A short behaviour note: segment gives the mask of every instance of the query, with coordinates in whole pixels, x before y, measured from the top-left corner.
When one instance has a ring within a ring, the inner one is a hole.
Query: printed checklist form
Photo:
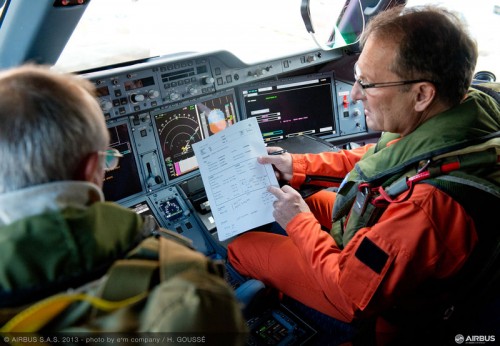
[[[269,185],[279,186],[271,164],[263,165],[257,162],[257,157],[268,155],[256,117],[251,118],[241,121],[203,140],[192,145],[199,167],[202,179],[211,208],[220,241],[224,240],[246,231],[274,221],[273,212],[273,204],[275,197],[267,191]]]

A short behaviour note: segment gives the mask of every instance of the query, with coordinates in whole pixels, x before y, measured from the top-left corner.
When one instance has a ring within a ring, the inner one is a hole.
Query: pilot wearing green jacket
[[[26,66],[21,68],[3,72],[0,76],[0,154],[2,160],[0,171],[0,285],[3,292],[25,292],[24,296],[40,297],[53,293],[84,276],[89,280],[102,274],[103,267],[129,250],[141,240],[141,220],[137,215],[113,204],[101,203],[104,199],[101,189],[106,169],[115,168],[119,155],[116,151],[108,149],[109,135],[99,106],[92,94],[92,85],[86,80],[76,77],[53,73],[34,66]]]
[[[91,330],[120,331],[197,331],[242,332],[246,328],[233,292],[223,278],[209,271],[210,261],[200,253],[171,240],[175,235],[152,237],[153,232],[167,233],[130,210],[104,200],[102,188],[105,171],[116,168],[121,153],[109,148],[110,137],[101,110],[93,93],[93,85],[85,79],[69,74],[61,74],[40,66],[27,65],[0,72],[0,331],[38,331],[41,326],[38,320],[30,322],[29,310],[15,319],[4,311],[21,311],[39,300],[59,294],[56,298],[82,300],[95,304],[99,308],[117,305],[108,301],[89,298],[85,287],[101,282],[110,267],[133,252],[136,265],[153,268],[152,273],[158,273],[158,261],[161,273],[159,280],[186,268],[193,268],[192,272],[184,271],[180,280],[167,282],[151,287],[147,281],[143,292],[135,292],[133,298],[141,304],[101,324],[92,323]],[[133,292],[137,284],[128,273],[101,291],[122,301],[124,308],[128,304],[126,292]],[[121,319],[145,306],[152,314],[131,321]],[[151,266],[147,265],[155,252],[158,260]],[[178,257],[183,264],[177,268],[171,267]],[[179,298],[178,310],[168,307]],[[86,293],[82,295],[70,295],[67,290]],[[168,255],[168,261],[161,262],[163,252]],[[169,271],[163,271],[162,263],[168,263]],[[208,299],[212,305],[203,303],[203,299]],[[148,297],[147,304],[140,297]],[[49,314],[40,314],[48,320]],[[203,284],[204,290],[196,289]],[[147,241],[147,246],[139,247]]]

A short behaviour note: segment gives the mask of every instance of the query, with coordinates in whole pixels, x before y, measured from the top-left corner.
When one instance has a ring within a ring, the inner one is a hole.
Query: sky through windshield
[[[76,71],[154,56],[166,55],[184,52],[211,52],[219,50],[229,51],[248,64],[274,59],[315,49],[316,45],[304,26],[300,13],[300,0],[254,0],[250,2],[242,2],[230,0],[185,0],[176,2],[161,0],[92,0],[77,29],[68,43],[55,67],[61,70],[68,71]],[[472,2],[468,0],[408,0],[407,6],[419,5],[433,2],[459,12],[468,22],[472,34],[478,42],[480,55],[476,71],[488,70],[500,76],[500,47],[498,35],[500,31],[500,15],[494,13],[494,6],[499,0],[484,0]],[[328,0],[318,0],[320,4]]]

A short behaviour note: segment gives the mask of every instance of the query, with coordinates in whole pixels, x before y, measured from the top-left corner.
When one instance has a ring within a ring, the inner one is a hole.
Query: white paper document
[[[257,157],[268,155],[256,118],[252,117],[241,121],[199,142],[192,144],[217,229],[219,240],[223,241],[238,234],[251,229],[274,221],[272,214],[275,197],[266,190],[269,185],[279,186],[271,165],[262,165],[257,162]]]

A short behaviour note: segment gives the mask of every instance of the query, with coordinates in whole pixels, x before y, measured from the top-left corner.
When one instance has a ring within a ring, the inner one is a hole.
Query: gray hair
[[[84,158],[94,152],[105,149],[109,141],[109,136],[102,113],[93,95],[94,87],[89,81],[74,75],[57,73],[43,66],[27,65],[0,72],[0,194],[38,184],[74,179]]]

